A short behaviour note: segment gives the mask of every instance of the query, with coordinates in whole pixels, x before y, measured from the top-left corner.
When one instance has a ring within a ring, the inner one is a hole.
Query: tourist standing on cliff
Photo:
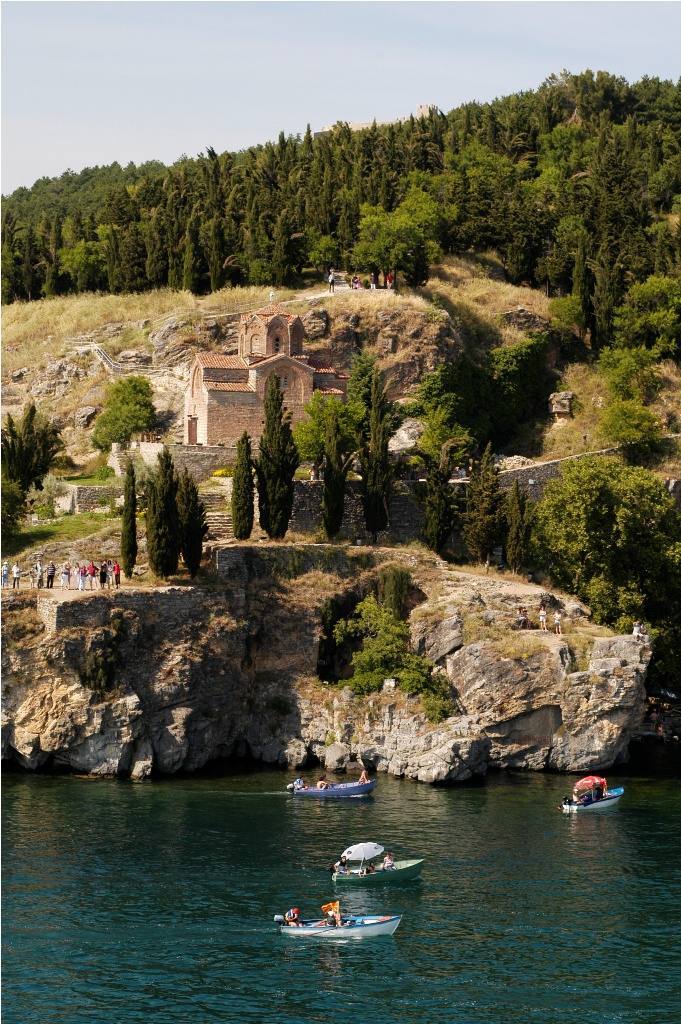
[[[370,276],[370,289],[372,290],[376,290],[376,273],[372,272]]]
[[[87,568],[87,572],[89,579],[89,589],[93,591],[94,584],[94,580],[98,572],[98,568],[91,559]]]
[[[335,289],[335,277],[333,268],[331,268],[328,277],[329,293],[334,293]]]
[[[6,560],[2,564],[2,589],[7,588],[9,584],[9,566]]]
[[[88,568],[84,561],[80,566],[78,572],[78,588],[82,593],[85,589],[85,584],[88,573]]]
[[[19,589],[20,587],[21,569],[18,563],[14,563],[12,570],[12,589]]]
[[[562,631],[561,624],[562,617],[560,611],[556,611],[554,614],[554,631],[556,635],[562,635]]]
[[[53,585],[56,572],[56,565],[51,559],[46,568],[46,573],[47,589],[53,589]]]
[[[117,559],[113,566],[113,570],[116,590],[120,588],[121,568]]]
[[[61,572],[61,578],[60,589],[70,589],[70,564],[67,560],[63,565]]]
[[[545,605],[542,602],[539,609],[539,619],[540,629],[547,632],[547,614]]]
[[[104,589],[106,587],[107,577],[107,568],[106,561],[103,557],[100,562],[99,577],[100,589]]]

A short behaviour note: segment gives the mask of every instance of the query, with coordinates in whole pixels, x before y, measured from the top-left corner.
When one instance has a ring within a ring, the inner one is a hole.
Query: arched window
[[[278,335],[274,340],[274,352],[279,354],[280,350],[280,339]]]

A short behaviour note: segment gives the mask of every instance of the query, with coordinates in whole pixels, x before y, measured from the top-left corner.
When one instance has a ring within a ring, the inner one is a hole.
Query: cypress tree
[[[232,483],[231,507],[232,511],[232,526],[234,537],[238,540],[247,540],[251,535],[254,519],[254,493],[253,466],[251,450],[251,442],[248,434],[245,430],[237,443],[236,462]]]
[[[587,240],[583,234],[579,239],[576,253],[573,273],[572,292],[573,296],[579,300],[583,324],[587,326],[592,324],[593,314],[590,292],[590,274],[587,261]]]
[[[183,288],[197,295],[201,289],[201,272],[200,259],[199,228],[197,218],[193,215],[188,225],[184,244],[183,277]]]
[[[204,503],[200,500],[197,485],[185,467],[180,477],[177,492],[177,508],[179,527],[179,545],[183,560],[191,578],[195,577],[201,563],[203,540],[208,529]]]
[[[136,562],[138,548],[137,541],[136,522],[137,504],[135,471],[132,461],[128,461],[126,471],[121,533],[121,558],[123,570],[126,576],[130,578]]]
[[[429,459],[426,468],[426,494],[424,506],[425,518],[423,536],[428,547],[438,554],[443,550],[454,528],[456,513],[454,500],[450,483],[450,467],[448,459],[446,462]]]
[[[392,486],[392,470],[389,459],[388,445],[390,433],[390,404],[386,398],[379,372],[375,368],[372,379],[369,415],[369,432],[367,441],[360,448],[360,461],[362,480],[362,499],[366,529],[371,534],[373,542],[376,543],[378,533],[387,527],[389,520],[389,504]]]
[[[511,490],[506,497],[505,508],[506,541],[505,546],[507,563],[514,573],[520,572],[524,564],[529,536],[529,505],[527,493],[521,489],[516,479]]]
[[[463,536],[471,558],[479,562],[483,562],[490,557],[499,539],[500,513],[500,496],[497,470],[494,464],[491,446],[488,444],[479,465],[474,467],[468,486],[466,509],[464,515]]]
[[[328,411],[325,434],[325,462],[322,501],[322,521],[327,536],[330,540],[337,535],[342,524],[346,481],[350,460],[342,450],[337,406],[333,404]]]
[[[592,347],[599,349],[608,344],[611,339],[615,306],[618,300],[617,277],[616,271],[609,261],[607,254],[601,253],[594,269],[594,286],[592,299],[594,314],[594,329]]]
[[[286,533],[292,512],[294,489],[293,483],[295,471],[299,464],[299,458],[292,434],[289,414],[283,412],[283,398],[277,374],[271,374],[267,382],[265,398],[265,424],[259,447],[259,455],[256,462],[259,502],[260,525],[271,539],[281,539]]]
[[[180,548],[180,539],[177,502],[178,481],[168,449],[164,447],[163,452],[158,454],[158,468],[149,486],[146,516],[147,547],[149,563],[156,576],[167,578],[177,572]]]

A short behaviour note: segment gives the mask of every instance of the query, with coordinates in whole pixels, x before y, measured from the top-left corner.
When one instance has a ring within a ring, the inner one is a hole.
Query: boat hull
[[[356,940],[394,934],[401,921],[401,915],[386,915],[371,917],[356,917],[350,918],[340,927],[328,926],[325,921],[303,922],[301,926],[295,927],[280,925],[278,930],[287,937],[297,939],[341,940],[351,939]]]
[[[326,789],[319,789],[312,787],[305,789],[293,790],[293,796],[297,798],[306,798],[326,800],[331,799],[344,799],[367,796],[373,791],[377,784],[377,780],[371,780],[367,783],[346,783],[332,784]]]
[[[394,884],[416,878],[420,875],[423,863],[423,859],[396,861],[394,869],[385,870],[381,868],[370,874],[360,874],[358,869],[351,869],[349,873],[344,875],[333,874],[332,879],[335,883],[346,885],[359,885]]]
[[[570,814],[600,812],[608,810],[617,805],[624,793],[624,788],[620,788],[612,790],[600,800],[584,805],[571,803],[562,805],[563,813]]]

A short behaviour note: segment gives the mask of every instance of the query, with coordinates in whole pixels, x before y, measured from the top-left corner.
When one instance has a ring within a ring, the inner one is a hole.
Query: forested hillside
[[[2,265],[4,302],[89,290],[136,291],[168,285],[201,293],[232,284],[292,284],[304,267],[339,265],[362,272],[396,270],[399,282],[421,285],[438,255],[495,249],[511,282],[534,284],[557,296],[573,292],[579,305],[566,312],[599,342],[610,341],[614,311],[632,285],[653,275],[678,275],[681,258],[681,84],[649,79],[631,85],[619,77],[590,72],[553,76],[535,91],[512,95],[488,104],[469,103],[446,114],[433,109],[428,117],[353,132],[343,124],[321,136],[287,137],[234,154],[208,151],[196,159],[182,158],[169,169],[159,163],[86,169],[20,189],[4,200]]]

